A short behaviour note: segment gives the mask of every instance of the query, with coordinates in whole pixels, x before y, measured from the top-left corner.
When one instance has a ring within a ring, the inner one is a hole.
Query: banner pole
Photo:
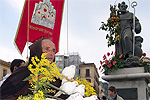
[[[69,61],[68,48],[68,0],[67,1],[67,66],[69,66]]]
[[[28,53],[29,41],[29,12],[30,4],[30,0],[28,0],[28,21],[27,34],[27,53],[26,62],[28,62]]]

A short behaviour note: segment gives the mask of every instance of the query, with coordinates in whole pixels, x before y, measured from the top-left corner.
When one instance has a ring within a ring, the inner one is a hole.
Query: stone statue
[[[120,36],[120,40],[115,46],[116,52],[117,50],[117,54],[125,54],[125,58],[129,58],[127,57],[133,56],[133,30],[132,32],[133,28],[133,13],[132,13],[128,11],[127,12],[127,8],[128,6],[124,3],[126,2],[123,2],[118,4],[119,11],[119,15],[120,19],[119,18],[120,28],[121,28],[118,33]],[[138,21],[137,17],[135,17],[135,33],[137,34],[141,32],[141,26],[139,20]],[[137,47],[136,50],[139,48],[139,49],[141,48]],[[139,52],[141,52],[140,50]],[[142,41],[143,43],[143,40]]]
[[[141,50],[142,44],[141,43],[143,42],[143,38],[139,36],[135,36],[135,47],[134,52],[135,50],[134,55],[139,57],[140,58],[141,58],[143,53],[142,48]]]

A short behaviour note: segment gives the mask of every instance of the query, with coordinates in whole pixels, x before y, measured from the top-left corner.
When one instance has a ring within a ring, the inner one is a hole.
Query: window
[[[86,79],[87,81],[91,83],[91,79]]]
[[[90,69],[86,69],[86,77],[90,77]]]
[[[7,74],[7,70],[5,69],[3,69],[3,77]]]

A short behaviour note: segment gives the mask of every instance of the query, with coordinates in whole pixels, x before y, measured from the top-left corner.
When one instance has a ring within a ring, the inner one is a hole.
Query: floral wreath
[[[125,63],[125,59],[123,58],[124,54],[120,54],[116,55],[116,50],[114,53],[112,50],[111,54],[109,51],[106,55],[105,53],[103,57],[103,62],[101,59],[100,62],[101,66],[99,68],[100,71],[101,67],[105,68],[104,69],[104,73],[107,74],[110,72],[112,72],[114,70],[118,69],[123,68],[123,67]]]
[[[126,60],[124,58],[124,54],[120,54],[116,55],[116,50],[114,53],[112,50],[111,54],[109,51],[107,54],[104,54],[103,59],[104,60],[100,60],[100,65],[99,70],[101,70],[101,72],[105,73],[103,74],[108,74],[113,71],[124,67]],[[146,71],[150,73],[150,58],[148,57],[146,57],[146,53],[143,53],[141,58],[138,60],[141,60],[146,68]],[[103,70],[104,68],[104,72]]]

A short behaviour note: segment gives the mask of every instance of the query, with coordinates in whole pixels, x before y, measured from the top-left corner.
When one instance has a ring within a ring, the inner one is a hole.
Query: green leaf
[[[27,77],[22,81],[27,81],[33,78],[31,77],[33,76],[29,76]]]
[[[30,88],[28,88],[32,91],[34,91],[36,89]]]
[[[106,38],[106,39],[110,37],[109,36],[107,33]]]

